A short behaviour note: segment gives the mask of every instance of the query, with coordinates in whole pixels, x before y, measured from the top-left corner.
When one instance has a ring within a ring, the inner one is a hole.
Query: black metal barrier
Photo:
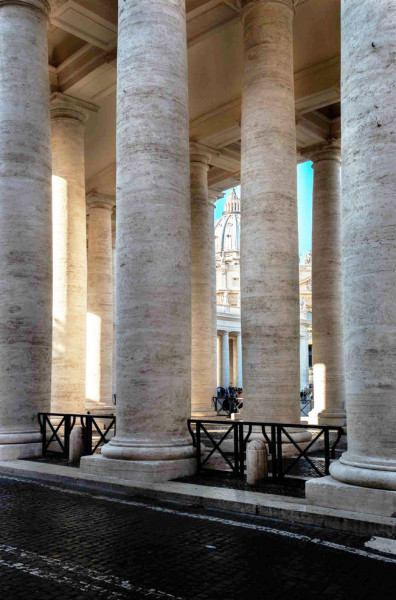
[[[84,455],[91,455],[95,453],[99,447],[111,440],[109,435],[113,427],[115,433],[116,419],[115,415],[68,414],[60,413],[47,413],[39,412],[38,416],[42,437],[42,452],[43,456],[51,455],[59,455],[69,459],[70,436],[78,420],[82,427]],[[99,423],[105,421],[109,421],[104,430],[100,428]],[[59,447],[60,450],[52,449],[54,445]]]
[[[330,459],[335,458],[335,451],[343,432],[342,427],[330,426],[261,422],[236,422],[212,420],[188,419],[188,428],[197,451],[197,460],[198,472],[201,472],[215,452],[219,453],[226,464],[237,477],[243,478],[245,473],[245,465],[246,447],[254,428],[257,433],[261,432],[267,445],[272,479],[279,480],[290,474],[294,466],[303,459],[307,460],[316,476],[320,477],[329,474]],[[320,470],[308,456],[309,451],[315,443],[323,434],[324,440],[324,473]],[[289,432],[296,429],[307,430],[316,430],[310,442],[297,443]],[[295,447],[296,453],[289,458],[283,457],[282,437]],[[208,425],[227,426],[226,431],[220,433],[220,438],[217,442],[208,430]],[[232,451],[226,451],[220,446],[227,438],[232,441]],[[205,441],[210,443],[207,453],[203,456],[203,436]],[[330,444],[330,432],[335,432],[337,436],[333,444]]]

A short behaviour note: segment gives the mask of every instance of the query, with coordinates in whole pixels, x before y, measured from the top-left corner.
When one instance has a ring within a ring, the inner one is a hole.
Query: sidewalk
[[[71,489],[91,491],[93,495],[110,495],[126,497],[136,497],[177,502],[202,507],[230,511],[242,514],[256,515],[274,519],[329,528],[342,531],[368,535],[378,535],[394,539],[396,528],[396,518],[385,517],[308,505],[304,499],[300,498],[216,487],[174,481],[153,484],[141,483],[134,483],[124,480],[107,479],[82,473],[78,468],[31,461],[0,461],[0,472],[3,476],[14,477]]]

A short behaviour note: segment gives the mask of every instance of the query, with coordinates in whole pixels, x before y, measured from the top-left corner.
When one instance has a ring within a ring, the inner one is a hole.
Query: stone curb
[[[123,480],[114,480],[81,473],[78,468],[68,467],[24,461],[2,461],[0,465],[0,475],[15,477],[40,483],[52,484],[58,487],[117,497],[141,498],[175,502],[199,507],[216,509],[309,525],[369,536],[376,535],[396,539],[396,518],[386,517],[307,505],[303,499],[212,487],[175,482],[169,482],[152,484],[142,483],[133,483]]]

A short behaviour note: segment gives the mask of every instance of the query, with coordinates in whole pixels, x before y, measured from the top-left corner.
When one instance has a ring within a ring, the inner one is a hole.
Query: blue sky
[[[311,167],[311,162],[300,163],[297,168],[298,213],[299,245],[300,263],[304,258],[308,251],[312,249],[312,200],[313,178],[313,171]],[[215,220],[220,217],[224,209],[226,198],[232,191],[228,189],[224,198],[216,202],[215,216]],[[238,196],[240,196],[240,186],[235,188]]]

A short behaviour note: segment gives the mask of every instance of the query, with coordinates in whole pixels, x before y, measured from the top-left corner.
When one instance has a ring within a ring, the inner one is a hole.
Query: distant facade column
[[[81,458],[81,468],[86,472],[139,481],[162,481],[194,473],[196,469],[195,450],[186,424],[191,412],[191,270],[190,266],[191,226],[189,183],[189,136],[186,20],[184,0],[140,0],[140,2],[119,2],[117,62],[117,249],[116,285],[117,361],[117,434],[102,450],[102,455]]]
[[[340,172],[341,150],[339,142],[331,142],[312,157],[314,173],[312,245],[312,281],[313,355],[314,412],[318,415],[318,424],[342,426],[346,424],[345,405],[344,357],[343,336],[343,309],[341,255],[341,181]]]
[[[309,364],[308,341],[308,330],[304,325],[300,325],[300,390],[304,390],[305,388],[309,386]],[[309,422],[312,423],[311,419]]]
[[[115,197],[94,192],[90,192],[87,196],[87,209],[89,217],[88,238],[88,288],[87,321],[86,388],[86,409],[94,413],[112,412],[112,371],[113,349],[113,281],[112,254],[112,210],[115,204]]]
[[[36,413],[50,410],[52,309],[51,200],[51,164],[47,30],[49,6],[45,0],[0,0],[0,245],[0,460],[18,459],[41,454],[41,437]]]
[[[243,195],[241,241],[241,285],[243,365],[245,416],[248,420],[300,423],[299,396],[299,287],[296,166],[296,141],[293,60],[293,28],[294,0],[242,0],[242,16],[244,32],[244,62],[242,104],[242,148],[241,181]]]
[[[85,413],[86,371],[87,272],[86,223],[85,171],[84,162],[84,143],[85,127],[90,111],[96,111],[97,107],[90,103],[55,92],[51,97],[52,181],[53,262],[53,336],[51,412]]]
[[[394,0],[385,0],[379,4],[368,0],[348,0],[342,2],[341,21],[341,51],[342,63],[341,98],[342,120],[342,236],[344,303],[344,328],[346,403],[348,434],[348,451],[330,465],[331,477],[307,483],[307,500],[313,504],[387,516],[395,515],[396,497],[396,370],[395,366],[396,348],[396,237],[395,168],[396,163],[394,77],[394,50],[396,35],[396,13]]]
[[[215,363],[213,336],[213,270],[215,262],[214,240],[213,203],[208,200],[208,181],[207,177],[210,155],[198,145],[190,142],[190,186],[191,208],[191,333],[192,340],[191,357],[191,412],[193,417],[208,417],[215,416],[212,399],[216,391],[216,383],[214,367]]]
[[[238,331],[237,336],[237,388],[243,388],[242,362],[242,335]]]
[[[224,388],[228,388],[230,384],[230,364],[229,341],[229,333],[223,330],[222,334],[221,345],[221,354],[222,358],[221,369],[221,386]]]

